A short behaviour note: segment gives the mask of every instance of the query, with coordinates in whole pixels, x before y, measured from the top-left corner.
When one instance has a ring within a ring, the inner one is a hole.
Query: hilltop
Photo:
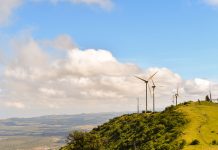
[[[117,117],[102,125],[95,128],[89,132],[85,132],[76,131],[70,134],[68,138],[68,144],[61,150],[68,150],[81,149],[86,150],[91,149],[95,150],[120,149],[118,150],[127,149],[132,149],[153,150],[151,149],[160,150],[168,150],[183,149],[188,150],[203,149],[205,150],[210,149],[218,149],[218,104],[204,101],[205,102],[186,102],[177,106],[173,106],[166,108],[163,112],[151,113],[130,114]]]
[[[183,113],[189,121],[189,122],[185,127],[183,131],[183,133],[180,137],[180,139],[185,139],[187,144],[184,148],[186,150],[193,150],[197,149],[208,150],[213,150],[218,149],[218,105],[217,103],[205,102],[205,101],[200,103],[196,102],[193,102],[187,105],[180,105],[177,110],[178,111]],[[190,145],[190,143],[195,139],[199,141],[199,145]]]

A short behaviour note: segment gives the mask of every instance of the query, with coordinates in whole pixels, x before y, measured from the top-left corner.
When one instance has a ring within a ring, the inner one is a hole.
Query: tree
[[[101,137],[96,134],[93,134],[89,132],[78,131],[74,131],[68,135],[67,140],[68,141],[66,141],[69,146],[70,144],[70,150],[100,150],[102,149],[104,144],[103,143],[104,140],[100,138]],[[68,148],[69,150],[69,147]]]
[[[208,95],[206,95],[205,100],[209,102],[211,101],[211,100]]]

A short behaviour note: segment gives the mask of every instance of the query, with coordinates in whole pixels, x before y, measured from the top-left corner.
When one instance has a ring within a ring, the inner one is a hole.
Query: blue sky
[[[45,39],[54,37],[60,34],[67,34],[72,36],[77,45],[83,49],[90,48],[98,48],[110,50],[120,61],[127,62],[134,62],[145,68],[150,66],[167,67],[179,73],[186,78],[193,78],[196,76],[211,78],[215,79],[218,72],[216,61],[216,57],[218,46],[217,40],[218,38],[218,10],[214,7],[207,5],[201,1],[196,0],[194,1],[189,0],[165,1],[156,0],[152,1],[138,1],[140,2],[118,0],[114,1],[114,7],[110,10],[104,10],[96,6],[90,6],[78,4],[71,5],[67,2],[54,5],[49,2],[41,2],[35,3],[31,2],[27,2],[16,11],[13,17],[15,19],[11,25],[1,29],[4,32],[14,34],[28,28],[33,30],[32,34],[36,38]]]
[[[190,99],[204,98],[213,84],[213,90],[218,90],[218,66],[216,58],[218,54],[218,0],[149,0],[143,0],[137,1],[125,0],[58,0],[54,1],[50,0],[4,0],[0,6],[0,61],[6,61],[1,65],[0,96],[0,109],[5,112],[0,117],[23,116],[34,116],[52,114],[92,112],[113,111],[127,111],[135,109],[135,97],[144,97],[144,85],[135,79],[133,75],[145,76],[159,70],[158,77],[159,81],[166,84],[165,88],[161,90],[157,98],[160,102],[158,108],[162,108],[170,104],[173,92],[179,83],[181,95],[180,102]]]

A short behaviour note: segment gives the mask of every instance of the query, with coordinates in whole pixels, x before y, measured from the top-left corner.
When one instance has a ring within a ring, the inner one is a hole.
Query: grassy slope
[[[182,112],[183,112],[190,121],[186,126],[185,130],[182,132],[184,133],[181,138],[186,140],[187,144],[185,147],[185,150],[193,150],[197,149],[208,150],[218,149],[218,145],[213,145],[211,144],[212,140],[217,140],[218,142],[218,104],[206,102],[201,102],[201,105],[197,102],[193,102],[187,106],[183,105],[182,105],[177,109]],[[201,142],[200,143],[199,145],[193,146],[189,145],[193,139],[197,139]]]
[[[180,126],[178,129],[176,126],[170,131],[164,132],[162,131],[158,133],[153,132],[153,128],[163,124],[163,120],[167,121],[165,125],[166,127],[170,123],[174,124],[177,117],[181,117],[180,115],[176,117],[174,116],[174,112],[170,111],[168,113],[164,112],[155,114],[136,114],[126,115],[112,119],[111,121],[93,130],[92,132],[100,134],[102,137],[106,136],[110,138],[118,132],[118,139],[111,139],[111,149],[117,149],[112,146],[114,145],[118,145],[122,143],[129,143],[127,142],[133,143],[132,139],[140,143],[139,145],[148,145],[145,139],[149,137],[154,137],[149,140],[153,141],[158,138],[161,134],[164,138],[160,137],[161,142],[167,136],[164,135],[171,134],[173,130],[177,130],[178,132],[182,128],[182,133],[176,141],[179,141],[183,139],[186,141],[185,150],[218,150],[218,145],[211,145],[212,141],[215,140],[218,142],[218,104],[214,103],[204,102],[199,103],[197,102],[192,102],[187,105],[182,104],[176,107],[176,111],[182,113],[189,122],[184,126]],[[199,145],[193,146],[189,144],[195,139],[200,141]],[[157,145],[162,145],[165,143],[158,142]],[[152,133],[152,134],[148,136],[148,133]],[[170,138],[173,135],[169,135]],[[146,131],[149,130],[149,132]]]

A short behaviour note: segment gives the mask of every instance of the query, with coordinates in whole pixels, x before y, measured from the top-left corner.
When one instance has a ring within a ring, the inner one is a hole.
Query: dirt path
[[[210,145],[204,137],[204,133],[202,133],[202,127],[206,125],[208,123],[209,119],[208,115],[205,113],[204,114],[200,108],[199,109],[199,113],[200,111],[202,115],[200,116],[204,116],[203,120],[197,129],[200,137],[205,144]]]

